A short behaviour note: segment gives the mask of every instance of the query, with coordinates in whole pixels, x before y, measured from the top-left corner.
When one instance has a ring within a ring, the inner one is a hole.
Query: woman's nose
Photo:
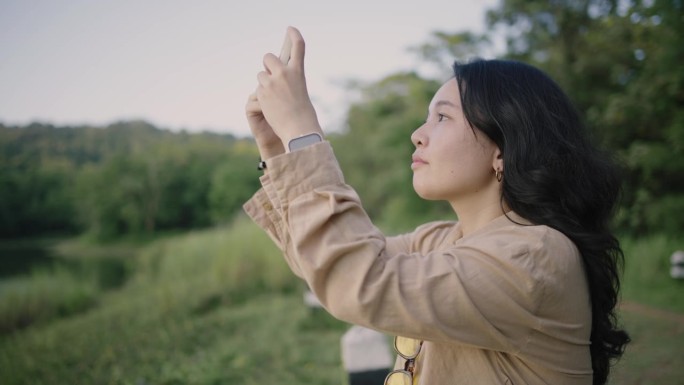
[[[425,124],[423,124],[414,131],[411,135],[411,140],[415,147],[424,146],[427,144],[427,136],[425,135],[424,130]]]

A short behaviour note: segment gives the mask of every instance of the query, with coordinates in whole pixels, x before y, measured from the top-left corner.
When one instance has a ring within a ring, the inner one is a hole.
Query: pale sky
[[[249,134],[244,114],[244,102],[256,86],[256,75],[262,68],[262,57],[267,52],[278,53],[288,24],[299,28],[307,44],[306,65],[308,87],[324,129],[332,130],[340,127],[349,99],[341,84],[350,79],[373,81],[395,72],[417,69],[420,60],[406,48],[426,42],[433,31],[457,32],[465,30],[480,32],[484,29],[485,10],[496,5],[498,0],[428,0],[414,1],[382,0],[289,0],[234,1],[128,0],[0,0],[0,123],[21,125],[36,121],[58,125],[79,124],[105,125],[120,120],[143,119],[160,128],[176,130],[228,132],[241,136]]]

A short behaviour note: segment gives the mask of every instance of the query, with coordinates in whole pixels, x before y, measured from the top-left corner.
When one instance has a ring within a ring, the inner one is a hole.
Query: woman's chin
[[[430,191],[423,186],[422,186],[414,181],[413,185],[415,193],[421,198],[427,200],[438,200],[438,198],[432,195],[434,195],[435,194],[430,194]]]

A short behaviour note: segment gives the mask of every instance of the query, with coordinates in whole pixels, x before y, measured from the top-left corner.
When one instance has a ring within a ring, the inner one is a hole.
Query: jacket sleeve
[[[267,218],[279,221],[279,225],[263,223],[276,242],[280,242],[286,259],[294,271],[304,279],[326,309],[337,318],[388,333],[435,341],[455,341],[483,348],[514,352],[523,348],[538,322],[534,315],[543,291],[542,281],[530,274],[530,246],[513,235],[496,243],[464,244],[436,250],[426,247],[429,231],[419,231],[409,236],[388,239],[373,225],[362,207],[358,195],[344,180],[329,143],[323,142],[269,160],[268,196],[279,215]],[[503,260],[496,255],[503,245],[510,251],[512,258]]]
[[[282,210],[279,206],[279,200],[275,199],[275,194],[268,174],[264,174],[260,179],[262,186],[243,206],[243,209],[252,220],[256,224],[264,230],[283,254],[288,265],[294,274],[303,279],[302,273],[297,261],[292,256],[294,255],[288,232],[288,229],[283,220]]]
[[[287,227],[282,219],[283,215],[282,208],[273,187],[268,174],[264,174],[260,179],[262,186],[243,206],[243,210],[253,221],[257,225],[264,230],[283,254],[289,266],[295,275],[303,279],[302,274],[296,259],[292,258],[293,252],[287,248],[291,246],[291,241]],[[386,238],[387,248],[392,253],[406,253],[410,251],[411,245],[411,233],[392,236]]]

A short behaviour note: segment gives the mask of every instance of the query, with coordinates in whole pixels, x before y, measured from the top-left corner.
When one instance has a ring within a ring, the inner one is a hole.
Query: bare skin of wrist
[[[290,140],[309,134],[314,133],[318,133],[321,137],[325,137],[320,125],[317,122],[306,125],[299,126],[297,130],[289,130],[287,135],[284,135],[281,139],[283,148],[287,148]]]
[[[262,160],[267,160],[281,154],[285,153],[285,149],[280,141],[270,145],[263,145],[257,144],[258,146],[259,152]]]

